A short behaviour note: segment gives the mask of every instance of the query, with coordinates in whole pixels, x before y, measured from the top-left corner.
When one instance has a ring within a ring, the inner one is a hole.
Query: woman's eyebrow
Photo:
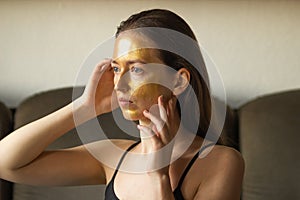
[[[135,59],[133,60],[127,60],[125,63],[126,66],[136,63],[146,64],[147,62],[144,61],[140,59]],[[115,64],[119,65],[119,64],[116,60],[112,60],[113,61],[110,63]]]

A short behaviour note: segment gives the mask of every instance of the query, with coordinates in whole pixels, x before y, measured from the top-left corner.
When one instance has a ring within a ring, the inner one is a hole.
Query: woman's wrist
[[[84,102],[83,99],[79,98],[72,102],[72,109],[74,121],[76,125],[79,125],[103,113],[100,111],[97,112],[94,106],[90,104]]]

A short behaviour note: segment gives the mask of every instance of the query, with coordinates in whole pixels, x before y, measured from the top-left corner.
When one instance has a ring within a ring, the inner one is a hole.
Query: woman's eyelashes
[[[134,66],[130,68],[130,71],[133,73],[137,74],[141,74],[145,71],[144,70],[138,67]]]
[[[144,71],[142,68],[134,66],[133,66],[129,68],[130,72],[131,73],[135,75],[140,75],[145,72]],[[112,66],[113,70],[115,74],[118,73],[122,72],[121,71],[121,68],[117,66]]]

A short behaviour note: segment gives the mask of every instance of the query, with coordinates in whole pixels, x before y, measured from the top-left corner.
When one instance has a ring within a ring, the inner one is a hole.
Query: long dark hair
[[[131,16],[126,20],[121,22],[121,23],[117,29],[116,37],[123,32],[133,29],[149,27],[156,27],[168,29],[179,32],[189,37],[196,42],[196,44],[189,53],[194,62],[192,63],[198,63],[197,66],[194,66],[184,58],[172,52],[164,50],[157,50],[162,61],[168,66],[176,70],[182,68],[186,68],[190,73],[190,84],[192,88],[186,90],[177,98],[181,98],[181,102],[185,102],[185,104],[177,106],[184,110],[187,106],[191,107],[190,98],[191,100],[191,89],[195,92],[197,98],[197,102],[199,106],[199,110],[195,110],[189,113],[189,117],[181,118],[183,125],[192,123],[199,124],[196,134],[204,139],[210,124],[212,111],[211,104],[211,97],[209,87],[209,82],[207,70],[195,35],[185,20],[176,14],[168,10],[160,9],[153,9],[140,12]],[[172,43],[177,43],[173,40],[168,35],[167,40]],[[218,143],[223,143],[219,138]],[[195,116],[199,116],[200,111],[200,118]],[[189,49],[186,46],[185,49]],[[198,119],[199,121],[194,121]]]

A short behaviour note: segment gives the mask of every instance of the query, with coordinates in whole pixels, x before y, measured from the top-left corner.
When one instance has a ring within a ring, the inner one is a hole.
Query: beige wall
[[[0,100],[4,101],[8,106],[16,106],[23,99],[37,92],[60,87],[71,86],[74,82],[77,71],[89,52],[101,42],[112,36],[119,22],[135,12],[151,8],[165,8],[173,10],[187,20],[195,32],[200,42],[216,64],[223,79],[229,103],[232,107],[237,107],[258,96],[279,91],[300,88],[300,3],[293,1],[155,1],[129,1],[125,3],[113,1],[68,1],[64,0],[24,1],[0,1]],[[218,88],[214,91],[218,93]]]

